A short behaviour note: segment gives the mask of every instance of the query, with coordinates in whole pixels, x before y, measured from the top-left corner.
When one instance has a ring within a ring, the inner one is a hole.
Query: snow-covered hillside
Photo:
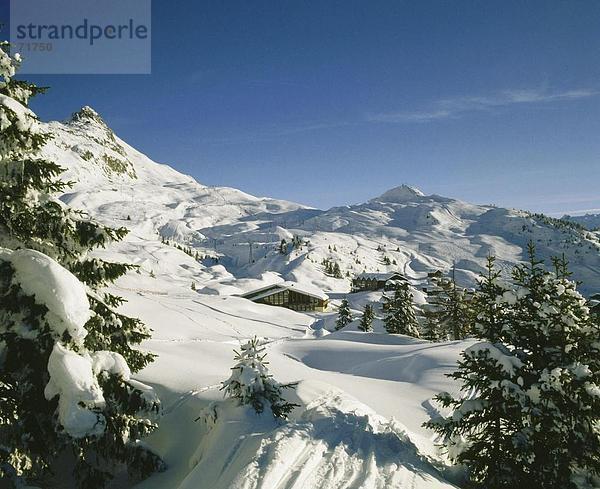
[[[359,272],[401,270],[416,284],[431,270],[450,268],[455,262],[459,280],[472,284],[487,255],[494,254],[505,270],[523,258],[523,247],[533,238],[543,256],[566,252],[578,277],[591,291],[600,286],[599,236],[548,218],[519,211],[474,205],[422,192],[408,186],[397,187],[368,202],[323,211],[280,200],[254,197],[234,189],[208,187],[166,166],[155,163],[119,139],[93,110],[85,107],[66,123],[53,122],[45,125],[55,136],[44,152],[67,169],[65,176],[76,183],[62,199],[110,225],[128,227],[131,232],[124,241],[100,252],[105,259],[134,262],[141,268],[118,281],[113,290],[127,299],[123,312],[143,319],[153,330],[153,337],[142,345],[158,355],[156,361],[138,374],[137,379],[154,387],[162,401],[163,413],[159,429],[146,442],[163,457],[169,469],[138,484],[140,488],[299,489],[451,488],[453,479],[423,422],[438,414],[432,396],[443,390],[457,395],[459,387],[447,378],[467,342],[434,343],[382,332],[378,318],[373,333],[357,332],[355,321],[343,330],[328,334],[339,301],[349,290],[349,276]],[[264,339],[272,373],[280,382],[300,382],[288,398],[299,405],[285,424],[224,402],[219,384],[229,376],[235,347],[255,335]],[[236,296],[240,292],[287,279],[322,288],[332,297],[332,312],[307,314],[254,303]],[[351,308],[355,310],[381,297],[381,293],[349,294]],[[334,278],[324,274],[323,258],[339,263],[344,278]],[[201,260],[177,248],[174,244],[191,246]],[[286,254],[277,250],[282,239],[289,245]],[[116,480],[113,487],[127,487],[123,480]]]
[[[63,200],[73,206],[85,209],[103,221],[128,227],[138,236],[147,238],[160,236],[179,243],[191,245],[204,256],[218,257],[226,271],[220,268],[213,282],[208,283],[205,277],[198,277],[209,292],[226,295],[239,290],[239,278],[259,278],[266,272],[278,272],[283,279],[310,283],[327,291],[342,293],[349,291],[350,277],[360,272],[391,271],[400,270],[415,281],[422,279],[428,271],[439,269],[447,271],[455,264],[459,281],[472,286],[489,253],[497,256],[499,266],[507,270],[523,259],[525,245],[532,239],[541,258],[565,254],[577,279],[583,281],[583,290],[590,293],[600,289],[600,235],[562,221],[522,211],[470,204],[436,195],[425,195],[419,190],[406,186],[397,187],[365,203],[334,208],[323,211],[280,200],[254,197],[235,189],[205,186],[165,165],[157,164],[119,139],[93,110],[86,106],[65,123],[51,122],[47,128],[57,136],[45,149],[48,155],[68,169],[64,177],[77,182]],[[339,263],[344,278],[332,278],[323,273],[323,259]],[[303,243],[283,255],[276,250],[282,238],[289,242],[298,235]]]
[[[425,489],[453,487],[433,443],[433,436],[420,425],[437,412],[432,399],[441,389],[456,393],[458,388],[444,376],[452,370],[464,343],[456,342],[433,344],[412,338],[383,334],[380,327],[373,333],[358,333],[353,327],[318,338],[314,329],[317,316],[254,303],[241,298],[206,295],[191,291],[186,274],[203,274],[202,265],[177,249],[159,243],[127,243],[102,253],[106,259],[125,259],[141,253],[144,248],[158,256],[164,267],[153,277],[144,272],[130,274],[115,285],[115,291],[128,299],[123,311],[144,320],[155,332],[143,346],[158,355],[157,360],[138,375],[137,379],[153,386],[162,400],[163,412],[159,430],[146,441],[163,457],[169,469],[141,483],[139,488],[259,488],[264,489],[345,488],[364,489],[413,487]],[[280,382],[301,382],[296,390],[285,393],[288,399],[300,405],[285,424],[223,402],[219,384],[229,376],[234,349],[254,334],[265,339],[271,371]],[[204,418],[195,422],[217,400],[216,417],[208,425]]]

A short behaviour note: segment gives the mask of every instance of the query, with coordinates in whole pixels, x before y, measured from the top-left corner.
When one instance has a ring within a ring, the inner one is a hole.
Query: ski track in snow
[[[302,333],[306,330],[305,329],[291,328],[282,324],[276,323],[266,320],[261,320],[249,318],[239,315],[233,314],[211,306],[196,300],[192,301],[202,306],[212,310],[213,311],[239,319],[243,319],[248,321],[252,321],[264,324],[267,324],[282,328],[289,329]],[[244,338],[243,337],[240,333],[240,338]]]

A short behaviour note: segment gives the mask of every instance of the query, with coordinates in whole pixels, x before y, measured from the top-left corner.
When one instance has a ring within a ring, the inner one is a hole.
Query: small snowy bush
[[[259,341],[256,337],[240,347],[240,352],[236,352],[235,358],[236,364],[232,369],[231,375],[222,385],[226,396],[238,400],[243,405],[251,405],[257,413],[262,413],[266,408],[270,409],[274,416],[280,418],[287,418],[288,414],[298,405],[287,401],[281,396],[284,389],[295,387],[295,384],[281,384],[274,380],[267,367],[265,348],[260,346]]]

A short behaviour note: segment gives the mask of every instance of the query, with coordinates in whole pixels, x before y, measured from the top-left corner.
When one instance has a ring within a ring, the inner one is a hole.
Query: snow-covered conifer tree
[[[358,329],[364,332],[369,332],[373,330],[372,324],[374,317],[374,312],[372,304],[366,304],[359,324]]]
[[[497,283],[498,273],[494,268],[493,259],[488,259],[487,274],[481,277],[474,301],[477,315],[476,335],[483,341],[465,350],[457,370],[450,376],[462,383],[462,389],[467,395],[461,399],[455,399],[447,393],[440,394],[437,399],[443,406],[453,408],[453,414],[447,418],[435,419],[425,424],[442,435],[450,460],[468,465],[471,483],[492,489],[512,487],[513,482],[520,479],[520,466],[515,461],[513,439],[515,432],[511,427],[512,420],[519,419],[521,406],[518,399],[513,396],[513,386],[518,387],[517,380],[522,362],[505,344],[497,342],[499,331],[507,315],[506,308],[495,291],[502,292]]]
[[[418,322],[416,318],[414,300],[407,282],[397,281],[394,285],[393,296],[385,299],[385,303],[386,315],[384,319],[385,328],[388,333],[395,334],[403,334],[416,337],[419,337]]]
[[[438,398],[444,406],[455,410],[449,418],[433,420],[426,424],[443,436],[450,459],[468,466],[472,485],[491,489],[512,487],[561,488],[596,487],[600,469],[600,324],[590,314],[585,301],[569,278],[565,260],[555,260],[555,272],[548,272],[536,257],[531,245],[529,264],[517,266],[513,273],[514,286],[495,298],[492,291],[498,286],[495,272],[490,267],[478,290],[478,325],[475,332],[491,336],[465,350],[458,369],[452,376],[462,382],[466,398],[454,399],[448,394],[441,394]]]
[[[472,330],[472,322],[473,316],[470,302],[471,298],[466,289],[458,286],[454,276],[454,268],[450,280],[449,286],[446,290],[446,298],[440,319],[440,328],[444,337],[454,340],[464,339]]]
[[[278,250],[280,254],[286,255],[288,251],[288,245],[285,239],[282,239],[279,245],[279,246]]]
[[[472,328],[473,316],[468,292],[457,285],[453,269],[451,277],[435,275],[432,279],[432,286],[428,291],[428,305],[425,312],[426,321],[427,339],[457,340],[465,338]]]
[[[340,330],[348,324],[353,320],[347,299],[343,299],[338,309],[338,316],[336,320],[336,325],[335,329]]]
[[[238,400],[243,405],[251,405],[258,414],[263,413],[267,407],[275,417],[286,419],[288,415],[297,405],[286,401],[282,395],[284,389],[295,387],[295,384],[279,384],[269,373],[267,365],[265,348],[260,345],[259,341],[256,337],[241,346],[240,352],[236,351],[235,359],[236,363],[232,370],[231,376],[221,384],[226,396]]]
[[[439,308],[434,304],[428,302],[421,307],[423,319],[420,329],[422,338],[431,341],[439,341],[440,337],[439,314]]]
[[[43,90],[31,84],[13,79],[20,62],[19,55],[10,56],[10,45],[0,44],[0,317],[0,478],[42,480],[51,474],[57,458],[70,460],[77,486],[88,488],[102,488],[120,464],[125,464],[132,475],[144,476],[161,466],[161,460],[138,442],[155,428],[149,415],[158,409],[158,402],[149,388],[132,380],[129,373],[142,369],[153,357],[133,347],[149,336],[149,332],[140,321],[120,314],[116,311],[123,299],[102,291],[103,287],[133,267],[128,265],[108,262],[89,256],[88,251],[124,237],[126,230],[107,228],[92,221],[83,213],[69,209],[53,196],[67,188],[57,177],[62,171],[58,164],[39,157],[39,151],[50,136],[43,131],[35,115],[28,107],[29,99]]]
[[[472,311],[474,319],[474,331],[477,337],[485,339],[493,343],[500,341],[503,337],[504,331],[508,317],[505,303],[496,299],[502,296],[506,290],[500,280],[501,272],[495,269],[495,257],[491,256],[487,258],[486,273],[481,275],[477,292],[473,297],[472,306]]]
[[[420,329],[420,336],[424,339],[431,341],[439,341],[439,323],[437,319],[436,311],[432,309],[430,305],[427,304],[423,306],[423,322]]]
[[[440,271],[429,275],[429,284],[427,288],[427,302],[423,306],[423,310],[424,322],[422,328],[422,337],[430,341],[440,341],[443,337],[443,333],[441,329],[441,323],[442,317],[446,308],[448,281],[447,277],[442,276]]]
[[[514,344],[527,355],[522,354],[525,365],[522,388],[529,401],[525,407],[527,417],[522,430],[524,437],[519,458],[525,464],[529,483],[545,488],[556,487],[569,487],[575,479],[587,474],[600,475],[600,324],[597,317],[591,316],[585,300],[576,290],[576,283],[569,280],[568,264],[564,258],[554,259],[554,273],[547,272],[540,261],[536,260],[534,246],[530,244],[530,264],[515,267],[514,278],[517,289],[516,294],[507,298],[509,302],[516,301],[513,307]]]

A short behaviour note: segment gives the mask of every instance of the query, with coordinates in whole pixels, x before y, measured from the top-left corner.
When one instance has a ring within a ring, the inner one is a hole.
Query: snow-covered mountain
[[[86,106],[64,123],[52,122],[46,126],[55,137],[45,148],[46,154],[67,169],[63,177],[75,182],[72,192],[64,196],[64,201],[77,207],[84,207],[103,219],[116,221],[125,219],[129,215],[135,223],[148,222],[152,229],[166,229],[165,233],[182,240],[195,236],[197,230],[235,222],[245,217],[263,212],[282,212],[298,209],[299,205],[267,198],[257,198],[231,188],[205,186],[165,165],[155,163],[118,138],[93,109]]]
[[[473,285],[488,255],[496,255],[498,265],[506,270],[525,258],[524,249],[531,239],[536,245],[541,258],[564,254],[570,261],[575,278],[582,281],[584,292],[600,290],[600,235],[564,221],[517,210],[470,204],[437,195],[425,195],[420,190],[404,185],[392,189],[365,203],[334,208],[324,211],[281,200],[255,197],[231,188],[205,186],[165,165],[157,164],[118,138],[93,109],[85,106],[66,123],[50,122],[46,128],[56,135],[46,149],[47,155],[67,168],[65,177],[77,183],[62,199],[73,206],[85,209],[101,220],[131,228],[136,235],[155,238],[158,234],[172,241],[192,246],[202,254],[217,257],[228,273],[222,271],[216,281],[204,284],[206,291],[219,294],[235,292],[241,278],[259,278],[268,272],[277,272],[283,279],[310,283],[327,291],[348,292],[351,277],[356,273],[399,270],[415,281],[422,280],[428,271],[439,269],[447,271],[455,264],[458,280]],[[324,274],[322,263],[324,258],[339,263],[344,278],[333,278]],[[304,244],[283,255],[276,250],[282,239],[289,241],[299,235]]]

